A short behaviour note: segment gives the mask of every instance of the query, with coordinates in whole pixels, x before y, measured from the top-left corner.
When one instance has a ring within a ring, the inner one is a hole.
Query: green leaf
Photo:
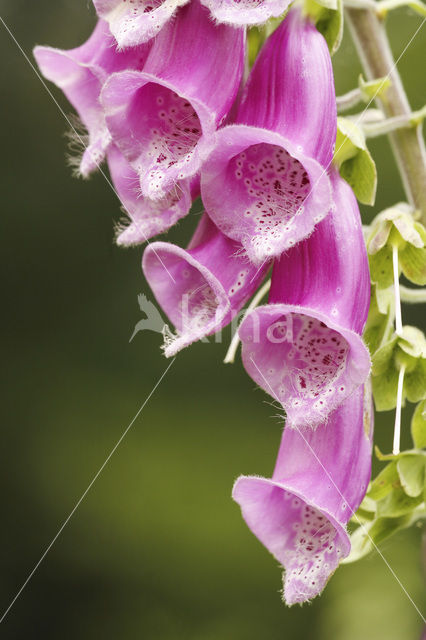
[[[374,445],[374,448],[375,454],[378,460],[383,461],[395,460],[399,458],[400,454],[384,454],[382,453],[377,445]]]
[[[333,161],[339,168],[340,174],[351,186],[358,200],[366,204],[374,204],[377,184],[377,174],[375,164],[366,146],[365,137],[360,127],[357,126],[355,122],[348,118],[339,117],[337,120],[338,124],[336,143],[336,149]]]
[[[410,515],[406,515],[398,518],[390,518],[380,517],[371,523],[358,527],[351,536],[351,551],[348,557],[343,560],[341,564],[348,564],[356,561],[365,556],[372,551],[383,541],[398,531],[411,525],[415,519]]]
[[[397,468],[403,490],[408,496],[413,498],[423,494],[425,478],[425,466],[426,458],[422,455],[415,456],[411,455],[401,457],[396,463]]]
[[[361,522],[369,522],[373,520],[376,516],[377,507],[376,502],[367,495],[365,495],[363,500],[358,509],[351,519],[351,521],[357,524]]]
[[[382,411],[393,409],[396,405],[397,390],[399,371],[401,367],[405,366],[405,373],[403,387],[402,400],[403,406],[406,398],[411,402],[418,402],[426,397],[426,341],[423,333],[415,327],[404,326],[401,337],[394,335],[392,339],[375,352],[372,359],[372,386],[376,409]]]
[[[395,350],[397,345],[398,337],[395,333],[390,340],[379,349],[375,353],[372,363],[372,375],[375,376],[385,373],[392,365],[392,361]]]
[[[375,79],[371,81],[365,81],[362,75],[359,75],[358,85],[363,97],[364,102],[369,103],[373,99],[379,97],[385,93],[388,88],[391,84],[389,77],[383,77]]]
[[[379,517],[400,517],[409,514],[419,505],[423,502],[423,495],[421,494],[415,497],[408,496],[401,485],[400,487],[394,488],[392,490],[387,496],[378,502],[377,509],[377,513]]]
[[[416,448],[421,449],[426,447],[426,400],[424,400],[418,404],[412,418],[411,427],[411,432],[414,444]]]
[[[416,222],[413,216],[413,212],[410,206],[404,203],[400,203],[398,206],[388,210],[387,219],[393,223],[395,229],[404,241],[416,248],[420,248],[424,247],[425,241],[425,236],[424,229],[420,223]],[[399,246],[400,241],[397,236],[396,239]]]
[[[326,41],[331,55],[334,55],[340,46],[343,34],[343,4],[342,0],[305,0],[304,6],[305,10],[315,23],[318,31],[322,34]]]
[[[405,374],[403,394],[410,402],[417,403],[426,398],[426,359],[422,357],[417,360],[416,367],[409,372]]]
[[[393,331],[393,319],[394,315],[393,306],[394,299],[393,290],[390,288],[382,290],[373,285],[371,289],[371,298],[369,312],[363,338],[369,349],[372,356],[382,344],[389,340]]]
[[[377,411],[385,411],[393,409],[396,407],[396,397],[398,381],[398,372],[394,366],[390,366],[385,372],[378,376],[372,377],[372,387],[375,405]]]
[[[374,205],[377,187],[377,172],[375,163],[368,149],[359,150],[355,157],[344,162],[340,168],[340,174],[348,183],[352,188],[357,198],[360,202],[371,206]]]
[[[399,252],[399,263],[402,271],[406,278],[412,282],[419,285],[426,285],[426,248],[424,245],[426,244],[426,231],[422,225],[418,223],[414,223],[414,229],[418,234],[424,246],[417,246],[412,243],[407,243],[405,247]]]
[[[248,30],[247,36],[248,58],[250,69],[254,63],[262,45],[264,40],[264,36],[258,27],[253,27]]]
[[[381,213],[372,221],[371,230],[367,243],[372,281],[376,283],[382,288],[389,287],[393,281],[392,247],[398,247],[399,267],[399,272],[403,272],[405,276],[413,282],[421,285],[426,284],[426,232],[423,226],[415,221],[413,208],[405,203],[399,203]]]
[[[316,0],[316,3],[320,5],[322,7],[326,9],[333,10],[337,10],[338,6],[338,4],[337,0]]]
[[[376,9],[377,14],[381,19],[385,18],[389,10],[395,9],[406,6],[410,8],[421,16],[426,18],[426,5],[420,0],[382,0],[379,2],[377,2]]]
[[[376,253],[368,256],[369,260],[370,273],[371,281],[381,288],[388,288],[392,285],[394,280],[393,273],[392,251],[392,247],[386,245]]]
[[[422,331],[416,327],[408,325],[403,326],[402,333],[398,340],[398,345],[405,353],[414,358],[426,358],[426,339]]]
[[[384,467],[377,477],[372,481],[368,490],[367,495],[371,500],[377,501],[381,500],[397,487],[401,486],[396,464],[396,459]]]

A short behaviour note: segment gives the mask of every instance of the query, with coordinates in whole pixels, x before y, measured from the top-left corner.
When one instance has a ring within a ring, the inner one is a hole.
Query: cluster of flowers
[[[80,173],[86,177],[106,158],[113,183],[131,222],[117,237],[118,245],[137,245],[170,228],[189,211],[193,200],[201,194],[205,210],[187,250],[166,242],[149,243],[143,255],[143,270],[157,300],[178,331],[166,341],[165,354],[170,357],[189,344],[221,329],[239,313],[272,268],[269,302],[247,313],[239,329],[244,367],[255,382],[276,400],[288,416],[273,478],[239,477],[232,492],[249,527],[285,568],[284,597],[288,604],[309,600],[320,592],[350,547],[346,525],[363,498],[370,478],[372,425],[371,396],[368,385],[370,357],[361,337],[368,313],[370,290],[368,264],[357,201],[332,162],[336,133],[336,104],[331,60],[325,40],[299,8],[294,6],[263,46],[250,73],[246,79],[246,25],[282,14],[289,2],[269,0],[94,0],[100,19],[87,43],[69,52],[38,46],[34,53],[42,73],[60,87],[77,110],[88,132],[88,144],[80,162]]]

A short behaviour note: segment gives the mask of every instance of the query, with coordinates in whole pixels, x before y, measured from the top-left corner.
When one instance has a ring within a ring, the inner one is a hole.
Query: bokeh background
[[[281,577],[279,568],[246,527],[229,493],[239,473],[271,473],[282,427],[266,395],[256,389],[239,362],[233,366],[221,364],[230,335],[223,344],[197,344],[180,355],[2,623],[0,633],[3,638],[85,639],[100,638],[182,640],[302,640],[408,639],[421,637],[421,620],[383,560],[377,555],[338,570],[323,594],[310,605],[288,609],[280,602]],[[100,174],[85,182],[74,180],[65,160],[67,124],[4,26],[0,23],[1,113],[1,235],[3,379],[1,409],[0,492],[2,519],[0,530],[0,609],[5,610],[168,365],[160,351],[160,335],[141,332],[129,345],[129,338],[140,315],[136,295],[149,292],[140,269],[142,249],[120,250],[113,245],[113,226],[121,216],[117,199]],[[29,58],[35,43],[70,48],[86,40],[96,20],[90,0],[2,0],[0,14]],[[383,554],[414,600],[421,606],[424,586],[420,566],[420,529],[403,532],[381,547]],[[398,65],[414,109],[426,103],[424,70],[426,27],[416,38]],[[376,212],[404,197],[387,140],[374,140],[371,146],[380,173]],[[334,61],[338,94],[353,88],[360,70],[348,33]],[[394,54],[398,56],[420,23],[417,17],[403,9],[388,19]],[[390,412],[377,420],[377,441],[385,452],[391,448],[393,416]],[[171,241],[186,244],[199,214],[195,211],[167,236]],[[421,312],[404,307],[404,322],[421,323]],[[73,110],[53,86],[49,87],[67,114]],[[409,446],[409,407],[404,414],[404,445]],[[369,221],[373,211],[363,209],[364,220]]]

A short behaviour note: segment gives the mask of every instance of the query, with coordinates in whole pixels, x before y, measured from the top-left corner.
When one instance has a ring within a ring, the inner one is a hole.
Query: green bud
[[[426,448],[426,400],[424,400],[418,404],[413,415],[411,425],[411,432],[414,444],[416,448],[421,449]]]
[[[400,367],[405,366],[405,372],[402,396],[402,401],[404,405],[406,397],[410,402],[418,402],[426,397],[426,342],[424,334],[415,327],[405,326],[400,336],[395,335],[374,353],[372,364],[372,384],[375,403],[377,411],[383,411],[395,408],[396,404],[398,378]]]
[[[339,168],[340,174],[351,186],[358,200],[363,203],[371,205],[374,204],[377,185],[377,173],[375,164],[366,146],[365,137],[361,129],[351,120],[347,118],[338,117],[338,127],[336,141],[336,149],[333,161]]]
[[[395,459],[386,466],[370,484],[367,494],[369,498],[375,501],[380,501],[396,488],[401,486]]]
[[[342,0],[305,0],[304,5],[304,11],[314,22],[318,31],[322,34],[326,41],[331,55],[332,55],[339,49],[343,35],[343,4]]]
[[[365,103],[368,103],[372,100],[383,95],[392,83],[388,77],[378,78],[371,81],[365,81],[362,75],[359,75],[358,85]]]
[[[402,487],[407,496],[414,498],[420,496],[422,500],[425,484],[425,476],[426,456],[422,454],[417,455],[403,455],[396,463],[397,468]]]
[[[369,349],[372,356],[379,347],[389,340],[393,332],[394,304],[394,297],[392,288],[384,289],[379,289],[373,285],[371,289],[371,298],[369,312],[363,338]]]
[[[423,502],[423,493],[414,497],[407,495],[402,486],[394,489],[382,500],[378,503],[377,512],[378,517],[395,518],[411,514],[412,511]]]
[[[411,281],[421,285],[426,284],[426,231],[422,225],[415,220],[413,209],[407,203],[400,203],[379,214],[372,222],[370,235],[367,240],[371,277],[372,281],[382,288],[387,288],[393,283],[392,247],[398,247],[399,270]]]
[[[356,561],[365,556],[372,551],[374,551],[378,545],[398,531],[410,526],[425,514],[415,511],[403,516],[391,518],[385,517],[379,517],[372,522],[358,527],[351,536],[351,552],[348,557],[343,560],[341,564],[348,564]]]

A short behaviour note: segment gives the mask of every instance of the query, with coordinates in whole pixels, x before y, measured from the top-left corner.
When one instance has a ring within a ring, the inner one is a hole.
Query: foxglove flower
[[[142,194],[152,199],[163,199],[179,181],[194,176],[211,150],[215,131],[231,107],[239,87],[244,66],[245,38],[244,30],[213,24],[206,8],[201,6],[198,0],[192,0],[190,4],[180,9],[175,19],[162,30],[154,42],[143,72],[127,71],[112,76],[103,89],[101,98],[105,109],[107,125],[114,141],[139,175]]]
[[[209,8],[213,16],[217,21],[234,25],[254,25],[263,23],[272,17],[277,17],[284,13],[291,1],[292,0],[202,0],[202,3]]]
[[[189,0],[93,0],[98,15],[109,23],[110,28],[120,48],[133,47],[147,41],[157,35],[162,28],[174,14],[179,6],[186,4]]]
[[[38,46],[34,50],[34,56],[43,75],[59,87],[76,110],[82,123],[88,132],[88,144],[79,163],[79,172],[85,178],[100,165],[111,142],[111,137],[107,129],[99,98],[102,85],[111,73],[125,69],[142,69],[151,45],[144,45],[125,52],[117,52],[115,42],[105,21],[99,20],[92,34],[86,42],[79,47],[66,51],[49,47]]]
[[[180,181],[172,191],[163,199],[154,201],[143,197],[140,193],[139,177],[135,171],[115,145],[111,145],[108,151],[107,158],[110,174],[115,190],[124,208],[125,212],[130,219],[130,224],[120,225],[116,241],[119,246],[130,246],[143,243],[155,236],[168,230],[189,212],[192,202],[199,194],[199,177]]]
[[[360,337],[368,314],[370,286],[368,264],[357,202],[349,185],[334,170],[331,177],[333,186],[334,204],[331,212],[317,227],[313,234],[281,257],[274,265],[268,305],[259,307],[249,314],[240,326],[239,333],[242,343],[242,357],[245,368],[258,385],[280,401],[286,411],[289,425],[294,426],[309,425],[313,427],[323,422],[329,413],[366,380],[370,369],[370,360],[368,351]]]
[[[332,66],[326,42],[312,23],[296,8],[291,10],[280,26],[265,43],[256,61],[246,86],[234,125],[227,126],[218,132],[215,148],[202,170],[201,183],[202,198],[207,211],[223,233],[242,243],[251,261],[258,264],[267,258],[278,255],[312,233],[315,225],[327,215],[331,202],[330,184],[325,169],[331,161],[336,135],[336,108]]]
[[[372,416],[371,395],[366,385],[365,399],[363,387],[359,387],[316,431],[285,428],[274,472],[271,479],[252,476],[238,478],[233,489],[233,497],[240,506],[247,525],[284,568],[284,601],[290,605],[310,600],[321,592],[340,561],[350,553],[350,542],[345,526],[358,507],[365,494],[371,473]]]
[[[220,232],[206,214],[204,214],[187,250],[166,242],[154,242],[146,247],[143,258],[143,268],[144,274],[158,302],[177,330],[177,336],[165,344],[165,356],[170,357],[193,342],[215,333],[228,324],[235,316],[258,287],[266,272],[267,266],[257,269],[241,256],[241,247]]]

